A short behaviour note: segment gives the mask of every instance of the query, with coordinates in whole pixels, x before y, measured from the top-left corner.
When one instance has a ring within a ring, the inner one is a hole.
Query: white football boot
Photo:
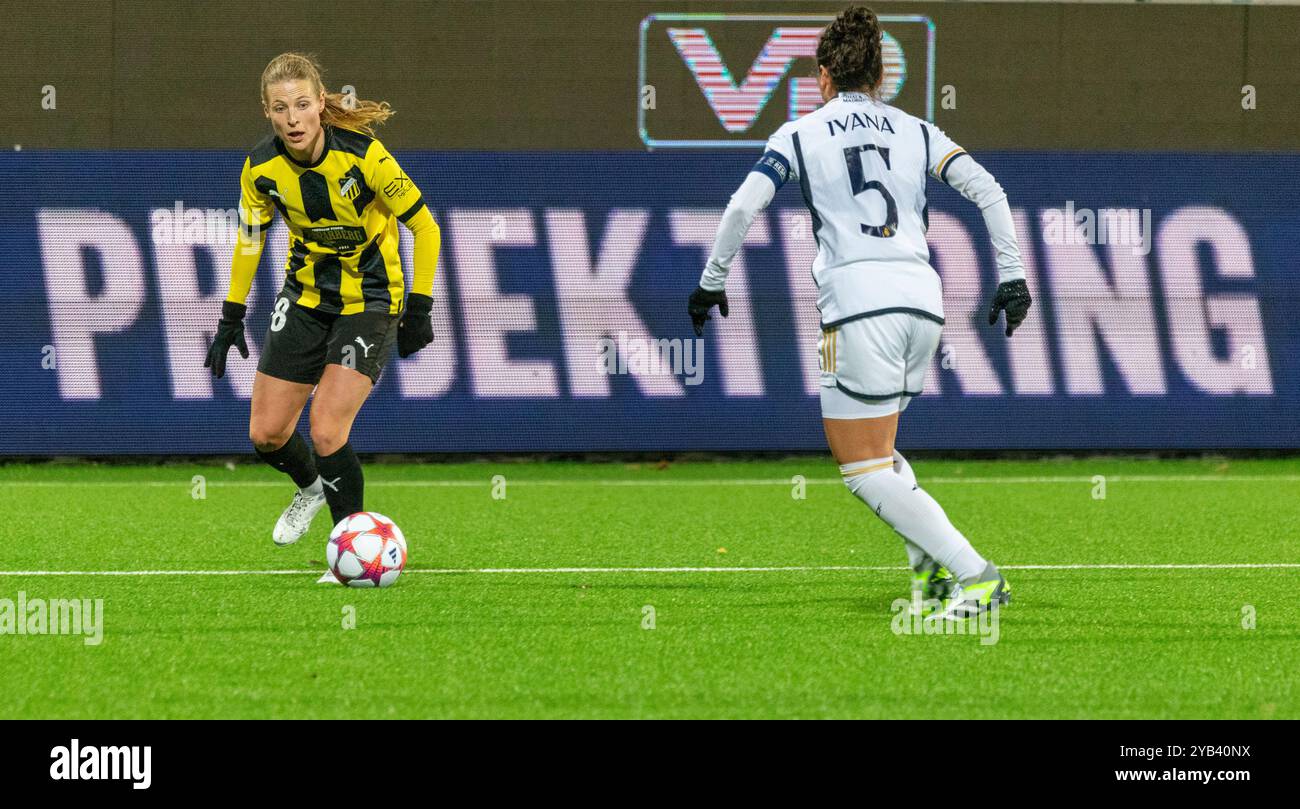
[[[976,580],[957,585],[943,602],[942,609],[930,615],[930,620],[962,621],[973,618],[986,611],[994,611],[1011,601],[1011,587],[1005,578],[992,563],[988,562],[984,570]]]
[[[286,546],[295,543],[308,531],[315,516],[327,503],[319,477],[317,482],[306,490],[299,490],[295,492],[293,499],[278,520],[273,533],[273,541],[278,546]]]

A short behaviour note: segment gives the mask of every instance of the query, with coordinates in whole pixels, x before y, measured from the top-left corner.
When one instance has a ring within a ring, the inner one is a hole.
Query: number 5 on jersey
[[[864,163],[867,158],[862,152],[872,151],[876,152],[884,164],[886,171],[890,170],[889,147],[878,146],[872,143],[858,146],[844,147],[843,152],[848,172],[852,193],[856,196],[870,190],[875,190],[880,194],[886,205],[886,222],[882,225],[861,224],[861,231],[866,235],[885,238],[893,237],[897,231],[898,219],[897,205],[894,198],[881,180],[867,180]]]

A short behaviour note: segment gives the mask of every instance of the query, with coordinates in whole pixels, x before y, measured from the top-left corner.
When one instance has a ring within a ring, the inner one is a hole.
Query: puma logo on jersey
[[[368,352],[371,347],[373,347],[373,343],[367,345],[360,336],[355,337],[355,342],[363,348],[363,356],[368,358]]]

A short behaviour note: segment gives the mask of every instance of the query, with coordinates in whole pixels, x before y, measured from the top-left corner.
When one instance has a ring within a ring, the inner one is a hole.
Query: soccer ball
[[[326,550],[327,561],[330,569],[339,582],[352,587],[387,587],[395,582],[406,564],[407,556],[407,543],[401,531],[391,519],[374,512],[358,512],[343,519],[333,528]]]

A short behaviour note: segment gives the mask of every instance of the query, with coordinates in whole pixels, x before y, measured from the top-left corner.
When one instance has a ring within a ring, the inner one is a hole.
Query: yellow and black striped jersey
[[[284,269],[286,276],[282,294],[304,307],[328,313],[351,314],[362,311],[402,312],[405,283],[399,257],[397,221],[412,225],[412,219],[426,210],[421,193],[378,138],[326,124],[324,131],[325,144],[319,159],[309,165],[293,159],[277,136],[271,135],[250,151],[241,174],[241,238],[263,236],[277,209],[290,229],[290,246]],[[236,254],[229,300],[244,302],[252,273]]]

